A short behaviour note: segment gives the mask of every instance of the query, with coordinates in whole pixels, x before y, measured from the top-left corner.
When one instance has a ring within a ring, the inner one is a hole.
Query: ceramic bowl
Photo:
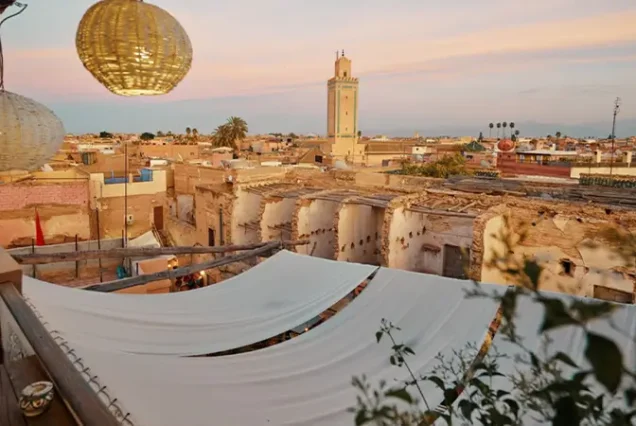
[[[22,390],[19,403],[21,409],[25,416],[30,417],[34,417],[40,415],[49,407],[54,395],[54,388],[52,383],[47,381],[41,381],[30,384]]]

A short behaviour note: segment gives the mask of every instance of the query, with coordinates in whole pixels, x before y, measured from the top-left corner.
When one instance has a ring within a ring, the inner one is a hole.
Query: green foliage
[[[214,134],[214,146],[219,147],[230,147],[237,151],[239,150],[237,143],[245,139],[248,131],[248,125],[242,118],[231,116],[233,117],[228,118],[227,122],[217,127]]]
[[[452,155],[446,155],[439,160],[434,162],[422,165],[417,165],[409,163],[404,163],[399,174],[407,175],[433,177],[434,178],[447,178],[454,175],[470,175],[470,171],[465,166],[466,159],[459,153]]]
[[[453,350],[451,358],[438,354],[437,365],[426,375],[417,377],[408,364],[408,357],[414,354],[412,349],[396,341],[395,335],[400,329],[384,318],[375,337],[379,344],[385,336],[392,342],[389,362],[397,368],[406,368],[411,379],[388,391],[373,391],[365,377],[356,387],[371,397],[358,397],[358,405],[351,410],[356,413],[356,425],[374,424],[387,425],[430,425],[441,417],[448,423],[494,425],[519,425],[530,419],[537,423],[560,425],[632,425],[636,416],[636,375],[625,366],[623,356],[617,344],[607,337],[590,331],[587,325],[592,321],[606,317],[616,309],[616,305],[600,301],[579,299],[571,300],[542,293],[539,289],[543,268],[535,259],[514,256],[514,246],[522,242],[526,234],[523,229],[512,229],[510,219],[504,217],[505,229],[497,236],[504,249],[493,253],[492,260],[485,265],[497,268],[517,286],[511,287],[503,294],[485,292],[478,283],[466,296],[489,298],[499,303],[502,319],[497,333],[520,349],[520,355],[514,359],[515,364],[525,366],[498,383],[513,384],[507,389],[498,388],[495,378],[503,375],[499,370],[499,361],[507,356],[499,354],[494,345],[481,352],[470,342],[461,350]],[[515,320],[520,298],[528,298],[544,307],[539,334],[541,345],[535,349],[526,348],[516,331]],[[563,327],[575,327],[584,334],[586,344],[584,354],[587,367],[580,366],[565,353],[550,351],[552,332]],[[621,242],[620,255],[633,264],[636,257],[636,236],[608,230],[600,232],[601,238]],[[432,411],[419,385],[423,381],[432,382],[439,390],[440,407]],[[418,401],[413,395],[419,395],[423,401]],[[596,382],[602,386],[590,386]]]
[[[113,134],[106,131],[101,131],[99,135],[100,138],[105,139],[109,139],[114,137]]]
[[[140,135],[140,139],[145,141],[154,139],[155,137],[156,136],[152,133],[148,132],[145,132]]]

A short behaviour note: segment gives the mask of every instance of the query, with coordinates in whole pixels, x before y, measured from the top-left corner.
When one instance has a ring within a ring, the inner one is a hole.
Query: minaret
[[[351,67],[351,61],[344,54],[344,49],[341,54],[336,56],[334,77],[328,80],[328,126],[327,133],[332,155],[350,162],[361,162],[364,155],[364,145],[358,143],[358,79],[352,76]]]

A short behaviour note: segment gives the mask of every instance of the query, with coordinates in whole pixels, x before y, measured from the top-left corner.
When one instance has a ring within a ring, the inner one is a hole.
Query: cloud
[[[635,55],[626,54],[609,57],[598,54],[585,58],[567,53],[602,46],[606,48],[636,42],[636,10],[618,13],[599,14],[591,17],[544,21],[514,27],[482,29],[458,35],[446,33],[432,37],[430,29],[415,29],[409,38],[404,30],[398,31],[395,26],[373,28],[374,20],[359,25],[357,38],[350,41],[349,56],[354,60],[354,73],[362,78],[389,78],[428,79],[432,81],[449,81],[478,73],[510,73],[529,66],[539,67],[546,64],[627,61],[633,60]],[[332,57],[325,52],[325,40],[313,35],[283,40],[276,34],[263,34],[262,41],[254,41],[259,28],[240,34],[238,46],[216,39],[195,52],[193,67],[188,76],[171,95],[153,100],[159,102],[182,99],[270,93],[322,84],[332,73]],[[73,48],[6,50],[7,87],[44,95],[71,98],[95,96],[105,98],[109,95],[82,66]],[[193,40],[200,42],[208,31],[191,12],[182,20],[192,25]],[[554,51],[561,54],[550,57]],[[219,57],[213,55],[218,49]],[[448,20],[443,25],[448,28]]]

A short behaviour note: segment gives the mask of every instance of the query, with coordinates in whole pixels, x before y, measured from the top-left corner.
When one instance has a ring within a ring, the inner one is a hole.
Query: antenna
[[[614,157],[615,151],[615,132],[616,118],[620,110],[621,102],[621,98],[617,97],[614,103],[613,118],[611,137],[612,143],[611,147],[610,168],[610,178],[611,178],[613,170]]]
[[[342,57],[346,56],[345,55],[344,48],[342,51]]]

